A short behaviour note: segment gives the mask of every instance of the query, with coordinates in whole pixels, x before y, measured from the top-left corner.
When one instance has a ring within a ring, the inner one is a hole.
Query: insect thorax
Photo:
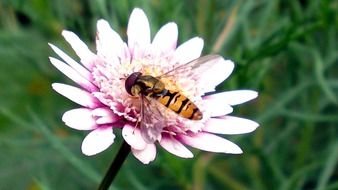
[[[145,75],[139,77],[136,82],[135,85],[138,85],[141,90],[140,93],[146,96],[156,97],[157,96],[163,95],[166,91],[165,86],[161,81],[156,78],[149,75]]]

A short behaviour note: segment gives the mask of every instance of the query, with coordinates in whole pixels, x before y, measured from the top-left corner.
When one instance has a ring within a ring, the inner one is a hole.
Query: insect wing
[[[163,128],[165,125],[165,117],[163,116],[158,108],[158,104],[155,99],[149,98],[146,96],[142,95],[141,98],[141,115],[140,128],[141,134],[146,143],[152,143],[159,139]]]
[[[199,75],[205,71],[215,66],[217,62],[222,61],[223,57],[219,55],[211,54],[209,55],[203,56],[187,63],[182,64],[177,66],[170,70],[160,75],[158,78],[168,78],[177,77],[180,75],[182,75],[190,77],[198,76]]]
[[[196,59],[190,62],[183,64],[179,65],[176,67],[164,73],[157,78],[161,79],[165,79],[173,81],[177,81],[177,78],[184,78],[189,79],[195,81],[194,85],[198,91],[203,93],[215,91],[215,87],[227,78],[231,72],[233,68],[233,63],[229,60],[225,61],[222,56],[218,55],[214,55],[210,54],[212,55],[207,55]]]

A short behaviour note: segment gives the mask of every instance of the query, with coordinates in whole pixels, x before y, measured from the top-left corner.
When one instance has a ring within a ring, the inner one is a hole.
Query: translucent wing
[[[205,55],[187,63],[182,64],[178,65],[172,69],[161,74],[158,78],[167,78],[176,77],[179,75],[181,75],[193,77],[197,75],[200,75],[200,73],[205,71],[215,66],[217,62],[222,61],[223,57],[219,55],[211,54],[209,55]]]
[[[170,81],[179,82],[177,79],[187,79],[195,81],[194,86],[203,96],[206,92],[210,92],[215,91],[215,87],[227,78],[231,73],[234,66],[231,60],[224,60],[222,56],[218,55],[206,55],[184,64],[177,64],[177,66],[165,72],[157,77],[161,80],[165,79]]]
[[[149,98],[143,95],[141,95],[141,115],[140,128],[141,134],[146,143],[152,143],[159,139],[161,137],[161,133],[163,129],[165,126],[165,118],[161,113],[158,107],[159,106],[155,99]]]

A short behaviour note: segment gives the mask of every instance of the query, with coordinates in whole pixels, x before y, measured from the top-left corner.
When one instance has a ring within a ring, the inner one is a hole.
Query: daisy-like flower
[[[171,22],[162,27],[151,42],[149,22],[142,9],[135,8],[131,14],[127,30],[128,40],[126,44],[121,38],[110,26],[106,20],[97,21],[97,33],[96,40],[97,52],[93,53],[78,36],[68,30],[61,33],[80,58],[80,64],[51,43],[50,46],[61,59],[50,58],[51,63],[80,87],[57,83],[52,84],[53,89],[67,98],[78,104],[79,108],[73,109],[65,112],[62,118],[66,125],[77,130],[86,130],[90,132],[82,142],[82,152],[86,155],[94,155],[105,150],[114,142],[115,136],[113,132],[122,129],[122,135],[125,141],[131,146],[132,154],[143,163],[147,164],[156,158],[156,144],[174,155],[185,158],[190,158],[194,156],[186,146],[212,152],[239,154],[243,151],[235,144],[215,134],[225,134],[229,135],[246,133],[254,131],[258,126],[256,122],[246,119],[227,115],[233,111],[232,106],[243,103],[257,97],[257,92],[249,90],[238,90],[211,94],[217,85],[226,79],[231,73],[234,67],[233,62],[217,56],[210,60],[207,67],[190,68],[185,72],[176,73],[172,72],[174,76],[158,79],[165,85],[165,89],[177,92],[197,106],[203,117],[195,120],[185,118],[158,102],[155,98],[135,96],[131,95],[126,88],[126,80],[131,74],[136,72],[155,77],[175,69],[200,57],[203,46],[203,39],[195,37],[176,47],[178,34],[177,25]],[[143,117],[150,117],[152,124],[142,129]]]

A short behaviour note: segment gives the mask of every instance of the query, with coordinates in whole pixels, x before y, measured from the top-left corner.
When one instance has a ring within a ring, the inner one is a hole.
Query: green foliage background
[[[338,152],[338,63],[337,35],[338,23],[337,15],[338,5],[337,0],[196,0],[170,0],[129,1],[121,0],[55,0],[0,0],[0,189],[52,190],[57,189],[95,189],[102,178],[122,141],[119,131],[115,131],[118,137],[113,147],[100,154],[92,157],[82,155],[80,149],[81,142],[86,133],[73,130],[66,127],[61,120],[63,112],[76,106],[51,90],[51,82],[72,83],[49,63],[48,56],[55,56],[48,46],[48,42],[55,44],[76,57],[60,34],[63,29],[74,31],[94,50],[95,26],[98,18],[105,18],[126,40],[126,28],[129,15],[134,7],[140,7],[145,11],[150,21],[153,35],[161,26],[170,21],[176,22],[179,27],[179,42],[181,43],[194,36],[202,36],[205,40],[204,54],[212,52],[233,59],[236,63],[235,71],[230,78],[219,86],[217,90],[256,89],[260,94],[258,100],[236,107],[234,115],[250,118],[259,122],[261,127],[251,134],[227,137],[243,147],[244,154],[238,156],[202,152],[194,150],[195,157],[191,159],[182,159],[160,149],[155,161],[149,165],[143,165],[132,156],[127,158],[111,189],[225,189],[238,190],[253,189],[257,190],[338,189],[338,172],[337,168]]]

